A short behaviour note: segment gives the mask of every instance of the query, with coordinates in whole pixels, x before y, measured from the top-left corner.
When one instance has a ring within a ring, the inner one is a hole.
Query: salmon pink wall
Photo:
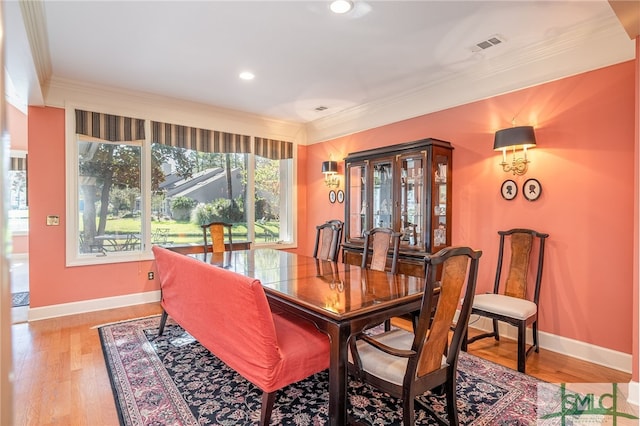
[[[451,141],[455,148],[453,164],[453,243],[483,249],[485,253],[481,262],[479,292],[491,288],[497,248],[497,230],[513,227],[529,227],[550,233],[541,299],[540,327],[542,331],[631,354],[632,312],[634,119],[634,60],[546,84],[298,149],[297,199],[299,252],[311,254],[313,248],[314,226],[328,219],[344,217],[344,204],[330,204],[321,172],[321,162],[329,158],[340,159],[350,152],[429,137]],[[149,261],[66,268],[65,263],[65,148],[64,113],[63,109],[31,107],[29,111],[29,133],[30,273],[33,308],[42,306],[157,290],[156,281],[147,281],[146,273],[151,266]],[[527,176],[514,178],[520,184],[529,176],[541,181],[543,192],[538,202],[528,202],[521,195],[509,202],[502,199],[499,190],[502,181],[513,176],[502,172],[498,165],[500,155],[492,151],[493,134],[498,129],[510,126],[514,115],[519,125],[532,124],[536,129],[538,147],[530,151],[531,166]],[[46,226],[45,217],[55,213],[61,217],[61,226]],[[344,189],[344,165],[340,163],[341,185]]]
[[[447,140],[455,146],[453,160],[452,241],[454,245],[467,245],[484,250],[479,272],[478,292],[489,291],[492,287],[498,241],[497,230],[518,227],[532,228],[549,234],[541,296],[540,329],[545,332],[632,354],[633,267],[634,155],[634,82],[635,60],[591,72],[381,127],[310,146],[306,170],[309,199],[307,222],[311,225],[333,218],[344,218],[344,205],[328,203],[328,190],[322,181],[321,164],[330,154],[339,159],[351,152],[431,137]],[[514,116],[518,125],[534,125],[538,146],[529,151],[531,162],[528,173],[523,178],[504,173],[498,164],[502,157],[492,149],[495,130],[511,126]],[[541,198],[530,203],[520,193],[512,202],[501,199],[500,184],[509,177],[521,185],[528,178],[538,178],[543,188]],[[314,246],[308,243],[299,251],[310,254]],[[339,171],[345,179],[342,163]]]
[[[121,263],[106,265],[65,267],[65,227],[66,223],[65,208],[66,198],[65,175],[65,114],[64,109],[29,107],[29,187],[28,191],[30,214],[30,265],[29,269],[30,281],[30,304],[32,308],[143,292],[159,289],[157,281],[147,281],[147,272],[151,266],[151,261]],[[60,226],[46,226],[46,215],[60,215]]]
[[[12,150],[21,150],[26,151],[28,148],[28,135],[27,131],[28,129],[27,116],[14,106],[6,102],[7,108],[7,115],[8,129],[11,138],[10,143]]]

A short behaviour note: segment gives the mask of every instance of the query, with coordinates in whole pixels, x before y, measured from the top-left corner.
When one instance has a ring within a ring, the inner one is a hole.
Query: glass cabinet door
[[[385,227],[394,228],[393,184],[393,178],[394,174],[393,163],[389,158],[384,160],[371,161],[373,191],[372,196],[372,210],[373,220],[372,227]]]
[[[355,163],[348,166],[348,186],[347,190],[348,198],[349,224],[346,233],[346,240],[353,239],[362,238],[364,230],[368,229],[368,208],[366,192],[366,165],[363,163]]]
[[[450,245],[450,224],[447,223],[447,214],[450,207],[450,186],[448,182],[450,171],[450,163],[448,155],[442,155],[438,153],[434,153],[433,179],[432,200],[432,211],[433,215],[432,226],[432,252],[436,252],[445,246]]]
[[[424,191],[424,170],[425,160],[424,155],[404,157],[399,157],[400,175],[400,218],[401,246],[424,248],[424,242],[423,240],[425,212]]]

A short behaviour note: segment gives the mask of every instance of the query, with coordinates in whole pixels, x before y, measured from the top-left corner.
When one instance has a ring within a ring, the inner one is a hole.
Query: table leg
[[[333,426],[342,426],[347,424],[347,417],[348,377],[347,373],[348,351],[349,327],[337,325],[330,327],[329,332],[331,342],[330,351],[329,384],[329,424]]]

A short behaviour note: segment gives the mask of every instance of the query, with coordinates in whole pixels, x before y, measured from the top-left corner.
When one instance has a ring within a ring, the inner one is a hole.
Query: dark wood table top
[[[421,298],[424,288],[424,279],[416,277],[362,269],[358,266],[334,262],[322,261],[310,257],[273,249],[253,249],[249,250],[207,254],[207,262],[244,275],[259,279],[268,294],[303,305],[307,308],[335,319],[344,319],[375,310],[382,310],[390,304],[396,305],[405,301]],[[191,255],[203,259],[203,254]]]

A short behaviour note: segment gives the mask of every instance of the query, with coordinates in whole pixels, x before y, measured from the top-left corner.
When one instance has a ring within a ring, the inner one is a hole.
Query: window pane
[[[10,191],[10,199],[8,213],[8,229],[13,232],[28,232],[28,220],[29,216],[28,212],[27,201],[26,171],[22,170],[17,171],[13,170],[8,172]]]
[[[78,233],[80,254],[103,253],[107,255],[111,253],[137,251],[141,250],[141,228],[140,206],[141,184],[141,147],[136,144],[91,142],[79,140],[78,145]]]
[[[255,243],[292,242],[292,233],[291,214],[289,210],[291,203],[292,179],[292,159],[272,160],[256,155],[255,180]]]
[[[248,240],[246,213],[247,154],[206,153],[154,143],[152,147],[152,197],[151,240],[153,244],[203,244],[203,234],[200,225],[216,221],[220,221],[233,224],[232,235],[234,242]]]

